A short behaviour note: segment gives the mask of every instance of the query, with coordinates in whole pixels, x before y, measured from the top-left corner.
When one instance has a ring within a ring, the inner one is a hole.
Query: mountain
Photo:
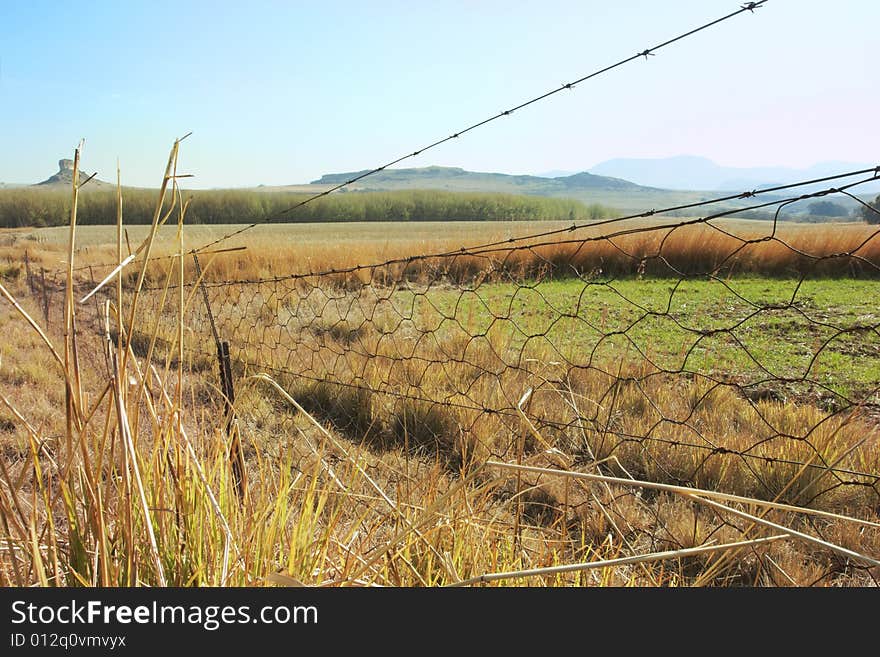
[[[624,214],[640,212],[650,209],[679,206],[703,200],[712,194],[703,191],[662,189],[640,185],[621,178],[585,172],[548,178],[534,175],[516,175],[468,171],[457,167],[428,166],[423,168],[389,169],[375,173],[343,189],[349,191],[441,190],[460,192],[480,192],[536,195],[574,199],[588,204],[597,203],[610,207]],[[326,174],[308,185],[316,191],[323,191],[369,172],[365,171]],[[265,192],[286,190],[305,191],[302,186],[260,188]],[[743,203],[731,201],[731,205],[736,206]]]
[[[349,189],[358,190],[436,189],[462,191],[501,192],[522,194],[555,195],[573,190],[639,191],[647,189],[628,181],[613,177],[600,176],[585,172],[567,176],[551,178],[528,175],[516,175],[467,171],[462,168],[431,166],[422,168],[390,169],[376,173],[353,184]],[[336,185],[369,172],[367,171],[326,174],[311,183],[315,185]]]
[[[720,166],[706,158],[683,156],[659,160],[637,159],[607,161],[587,172],[551,177],[475,172],[456,167],[433,166],[407,169],[387,169],[368,176],[343,189],[351,192],[431,189],[461,192],[489,192],[548,196],[574,199],[587,203],[598,203],[625,214],[689,205],[727,194],[828,176],[868,167],[844,162],[825,162],[804,170],[773,168],[738,169]],[[365,171],[326,174],[308,185],[316,191],[324,191],[369,172]],[[723,205],[713,207],[715,212],[748,207],[756,202],[746,199],[728,199]],[[800,188],[792,193],[797,194],[826,189],[835,183],[828,182]],[[807,209],[807,201],[786,207],[786,215],[803,214]],[[851,199],[835,196],[833,200],[848,212],[858,204]],[[873,197],[872,186],[862,185],[855,190],[858,195]],[[781,198],[780,192],[762,196],[763,201]]]
[[[43,186],[70,187],[73,180],[73,168],[74,162],[70,159],[60,159],[58,163],[59,171],[40,183],[33,186]],[[111,183],[105,182],[93,177],[88,183],[89,187],[92,188],[107,186],[114,187]],[[80,184],[86,180],[90,175],[84,167],[80,166],[79,175]]]
[[[638,184],[669,189],[685,190],[690,189],[736,191],[769,187],[829,176],[848,171],[870,168],[877,165],[836,161],[821,162],[804,169],[780,167],[763,167],[741,168],[721,166],[707,158],[687,155],[656,159],[614,159],[603,162],[591,168],[589,172],[598,175],[625,178]],[[857,193],[880,192],[880,182],[861,185]]]

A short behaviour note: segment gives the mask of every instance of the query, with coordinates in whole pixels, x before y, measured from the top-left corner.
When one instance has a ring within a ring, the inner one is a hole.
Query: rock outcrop
[[[74,161],[70,159],[60,159],[58,162],[59,171],[49,178],[37,184],[36,186],[58,185],[61,186],[71,186],[73,179],[73,169]],[[91,174],[80,164],[80,181],[85,180]],[[109,184],[93,178],[89,183],[90,186],[95,184],[104,185]]]

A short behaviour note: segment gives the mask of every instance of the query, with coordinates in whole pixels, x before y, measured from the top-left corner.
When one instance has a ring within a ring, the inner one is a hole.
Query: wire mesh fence
[[[543,234],[459,251],[266,279],[186,283],[187,366],[200,372],[217,368],[217,345],[224,340],[238,390],[235,405],[239,430],[255,445],[283,431],[298,410],[270,393],[254,375],[268,374],[307,411],[351,440],[378,450],[399,449],[438,460],[453,473],[488,459],[524,458],[556,451],[576,463],[602,462],[609,472],[796,503],[833,507],[857,501],[868,509],[878,504],[877,426],[880,415],[880,324],[873,299],[880,267],[880,239],[872,226],[806,238],[773,222],[730,221],[724,212],[692,219],[581,227],[561,234]],[[141,309],[154,320],[155,336],[130,336],[141,352],[166,357],[176,329],[175,275],[142,293]],[[796,197],[773,199],[760,207],[829,194],[826,190]]]
[[[303,474],[319,461],[339,487],[338,463],[360,462],[365,476],[400,489],[391,508],[430,498],[425,482],[486,482],[474,473],[501,467],[491,496],[501,506],[480,508],[480,520],[524,547],[529,530],[551,537],[572,560],[603,541],[610,525],[621,531],[631,559],[668,550],[710,549],[714,537],[751,541],[748,525],[719,512],[689,539],[676,526],[685,510],[651,486],[707,491],[741,500],[759,500],[867,520],[875,518],[880,501],[880,328],[875,289],[880,275],[880,228],[865,223],[816,227],[730,217],[745,213],[703,203],[700,217],[638,216],[577,225],[440,253],[420,254],[364,265],[340,259],[323,270],[230,280],[211,271],[222,257],[248,261],[246,249],[200,259],[185,252],[148,263],[147,286],[137,289],[135,275],[123,270],[123,309],[136,303],[134,331],[121,337],[145,370],[182,373],[188,410],[189,436],[207,420],[217,427],[241,499],[248,484],[259,488],[260,462],[284,463]],[[90,369],[102,372],[101,350],[84,348],[107,331],[106,315],[118,302],[115,276],[101,286],[108,269],[81,267],[75,277],[81,356]],[[28,268],[25,288],[50,331],[63,331],[65,274]],[[854,182],[789,196],[756,192],[752,210],[776,211],[788,204],[836,194],[856,195],[861,185],[878,177],[872,169]],[[640,483],[636,489],[564,479],[587,474]],[[367,490],[351,499],[358,515],[375,514],[376,495]],[[326,427],[335,442],[302,432],[304,412]],[[859,567],[857,558],[827,563],[815,578]],[[818,537],[827,529],[820,518],[807,526]],[[497,514],[512,507],[509,526]]]

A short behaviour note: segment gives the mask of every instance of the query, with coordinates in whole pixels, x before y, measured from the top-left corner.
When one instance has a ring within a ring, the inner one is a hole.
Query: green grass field
[[[502,340],[513,350],[560,359],[577,366],[606,365],[626,354],[629,361],[646,360],[665,371],[689,371],[744,385],[772,381],[782,399],[787,391],[806,399],[805,385],[782,384],[777,379],[803,379],[813,381],[812,394],[823,397],[834,394],[857,397],[880,385],[880,317],[874,301],[877,282],[841,279],[790,280],[748,277],[721,281],[702,279],[671,280],[667,279],[569,280],[519,285],[484,285],[473,291],[441,291],[420,297],[418,324],[452,334],[487,335],[493,340]]]

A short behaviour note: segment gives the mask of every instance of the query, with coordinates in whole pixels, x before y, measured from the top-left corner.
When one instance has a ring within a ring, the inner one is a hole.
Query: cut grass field
[[[783,227],[780,240],[749,243],[723,276],[678,275],[668,265],[694,272],[718,266],[741,241],[700,226],[624,238],[404,262],[321,277],[286,274],[335,269],[510,237],[507,225],[405,225],[343,225],[254,228],[233,241],[247,251],[203,256],[219,336],[230,343],[236,416],[230,430],[242,445],[247,494],[240,496],[219,384],[214,341],[198,288],[178,283],[193,279],[188,258],[181,273],[172,260],[136,259],[130,272],[85,303],[77,303],[100,273],[78,268],[74,279],[54,278],[48,324],[43,321],[42,290],[24,272],[23,250],[31,267],[87,266],[128,255],[123,234],[96,227],[68,229],[67,238],[42,229],[0,233],[0,328],[7,337],[0,350],[0,585],[260,585],[431,586],[447,584],[709,586],[876,585],[880,576],[880,431],[877,420],[878,318],[873,305],[877,246],[868,227]],[[175,229],[149,248],[152,256],[184,250],[227,232],[225,227]],[[728,222],[728,231],[756,240],[767,224]],[[148,237],[132,226],[128,236],[134,250]],[[814,258],[857,249],[860,257]]]

